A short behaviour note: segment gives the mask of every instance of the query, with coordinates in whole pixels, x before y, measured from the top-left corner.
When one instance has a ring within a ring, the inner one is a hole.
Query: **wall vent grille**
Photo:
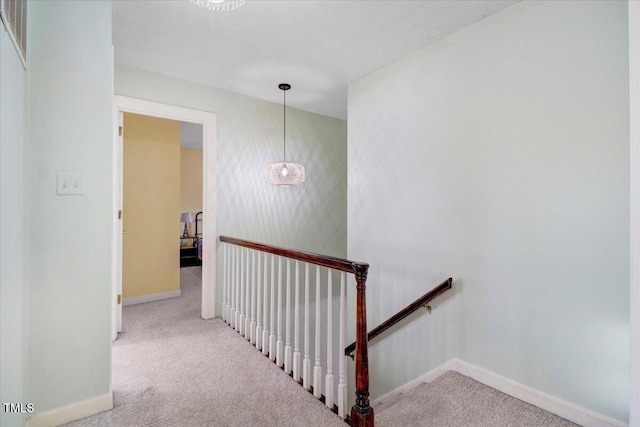
[[[26,69],[27,30],[27,0],[0,0],[0,17],[5,27],[11,38],[22,63]]]

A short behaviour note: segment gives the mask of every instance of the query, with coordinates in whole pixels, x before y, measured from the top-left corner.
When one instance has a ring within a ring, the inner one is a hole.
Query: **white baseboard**
[[[454,358],[422,376],[399,387],[377,399],[374,404],[391,399],[394,395],[406,392],[424,382],[432,381],[447,371],[452,370],[518,399],[543,409],[585,427],[628,427],[628,424],[621,421],[595,412],[526,386],[464,361]]]
[[[111,391],[108,393],[62,407],[51,410],[35,415],[28,420],[27,427],[53,427],[70,422],[92,415],[108,410],[113,409],[113,395]]]
[[[176,290],[172,291],[149,294],[136,297],[126,298],[123,299],[123,306],[139,304],[157,301],[167,299],[173,298],[181,296],[181,290]]]
[[[449,370],[455,370],[455,363],[458,359],[452,359],[444,364],[411,381],[374,400],[371,405],[376,405],[386,401],[392,399],[395,395],[405,393],[425,382],[430,382],[437,378]]]

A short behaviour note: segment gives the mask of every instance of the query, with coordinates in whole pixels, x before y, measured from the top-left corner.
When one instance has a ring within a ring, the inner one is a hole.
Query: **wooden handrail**
[[[369,396],[368,352],[367,335],[366,308],[366,282],[369,264],[314,253],[294,250],[220,235],[219,240],[222,242],[314,264],[353,274],[355,275],[357,292],[356,297],[356,353],[355,357],[356,373],[356,402],[351,411],[351,427],[374,427],[374,412],[370,405]]]
[[[452,278],[447,279],[416,300],[383,322],[378,326],[369,332],[367,338],[369,341],[376,337],[418,309],[425,306],[432,300],[452,287]],[[357,347],[357,343],[354,342],[345,348],[345,355],[349,356],[353,358],[353,352]]]
[[[290,249],[225,236],[219,236],[220,241],[231,244],[265,252],[322,266],[353,274],[363,273],[366,276],[369,266],[367,263],[357,262],[320,254]]]

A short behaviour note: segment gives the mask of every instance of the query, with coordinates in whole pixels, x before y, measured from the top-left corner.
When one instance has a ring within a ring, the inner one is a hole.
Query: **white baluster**
[[[230,317],[231,315],[231,308],[232,294],[231,296],[232,288],[232,272],[233,274],[232,265],[232,246],[227,244],[226,246],[227,260],[226,266],[227,274],[227,278],[225,283],[226,291],[226,310],[222,311],[225,313],[225,320],[229,325],[231,321]]]
[[[227,308],[227,322],[231,325],[233,313],[232,311],[233,303],[233,294],[234,290],[233,275],[234,272],[233,267],[233,246],[228,245],[229,258],[228,263],[229,261],[228,267],[229,266],[227,298],[228,307]]]
[[[304,327],[305,331],[304,336],[304,347],[303,370],[303,387],[309,391],[311,387],[311,373],[310,350],[310,305],[309,282],[309,264],[305,262],[305,314]]]
[[[275,259],[273,253],[271,256],[271,282],[270,315],[270,325],[269,348],[269,356],[271,361],[275,361],[276,357],[276,346],[275,323]]]
[[[249,329],[250,327],[250,342],[255,345],[256,341],[256,285],[256,251],[252,251],[252,279],[251,302],[251,319]]]
[[[267,253],[264,253],[264,262],[263,289],[264,293],[263,306],[263,320],[262,343],[262,351],[263,355],[268,355],[269,351],[269,347],[268,343],[269,339],[269,335],[267,319],[268,315],[268,300],[267,296],[268,287],[267,264]]]
[[[342,419],[346,418],[347,414],[346,361],[347,356],[342,353],[345,347],[346,314],[345,309],[346,292],[345,285],[345,273],[341,271],[340,298],[340,321],[339,344],[339,370],[338,393],[338,414]]]
[[[226,313],[227,304],[226,300],[227,272],[227,247],[224,243],[222,246],[223,260],[223,279],[222,281],[223,285],[222,304],[222,312],[221,316],[224,322],[227,318]]]
[[[315,354],[314,377],[314,396],[320,398],[322,394],[322,368],[320,364],[321,357],[321,300],[320,277],[320,267],[316,266],[316,309],[315,332]]]
[[[239,332],[240,301],[241,301],[240,295],[241,287],[240,285],[241,281],[240,275],[241,261],[241,247],[236,247],[235,272],[235,281],[236,279],[235,288],[235,319],[234,323],[235,329]]]
[[[300,285],[299,268],[299,262],[296,260],[295,267],[295,291],[294,314],[294,341],[293,364],[293,378],[296,382],[300,380],[301,362],[300,348],[299,343],[300,339],[299,326],[299,303],[300,305],[299,296]]]
[[[227,259],[227,263],[225,267],[227,270],[227,280],[225,284],[227,288],[227,306],[225,320],[227,324],[231,325],[231,316],[232,298],[231,291],[232,287],[231,285],[233,278],[232,262],[233,258],[232,246],[226,243]]]
[[[249,330],[250,326],[251,294],[251,285],[250,254],[251,250],[247,249],[246,254],[246,261],[245,284],[245,320],[242,326],[243,334],[246,339],[250,341],[250,335]]]
[[[278,257],[278,298],[277,305],[278,303],[277,316],[277,331],[276,354],[276,363],[278,367],[283,367],[283,351],[282,328],[282,261],[281,257]]]
[[[232,271],[231,294],[232,300],[231,298],[230,321],[230,326],[235,329],[236,303],[236,269],[237,251],[235,245],[232,249]]]
[[[260,252],[256,253],[257,259],[257,267],[256,272],[257,278],[257,282],[256,286],[257,290],[257,312],[256,317],[255,340],[256,349],[261,350],[262,348],[262,327],[261,312],[262,292],[262,288],[260,279],[261,267],[261,259]]]
[[[328,408],[333,409],[334,399],[334,391],[333,360],[333,354],[332,327],[333,321],[332,316],[332,270],[328,268],[327,279],[327,326],[327,373],[325,377],[325,403]]]
[[[287,374],[290,374],[292,369],[292,353],[290,327],[291,297],[290,299],[291,294],[290,290],[291,286],[291,278],[290,259],[287,259],[286,265],[287,269],[286,297],[286,321],[285,328],[286,332],[285,353],[284,369]]]
[[[242,334],[244,333],[244,324],[245,316],[244,311],[245,289],[245,285],[244,280],[246,276],[245,273],[245,263],[243,262],[244,258],[244,248],[240,248],[240,266],[239,270],[240,274],[240,279],[239,283],[240,291],[240,296],[239,317],[238,322],[236,326],[237,331]]]
[[[244,252],[243,265],[244,273],[242,285],[244,294],[243,304],[243,308],[244,320],[241,326],[241,331],[242,335],[248,338],[246,325],[249,321],[250,311],[249,313],[250,290],[250,271],[249,267],[250,263],[250,250],[245,247]]]

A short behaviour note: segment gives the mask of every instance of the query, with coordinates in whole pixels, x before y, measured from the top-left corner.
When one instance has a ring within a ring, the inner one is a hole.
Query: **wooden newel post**
[[[366,313],[366,281],[368,269],[368,265],[365,264],[356,266],[357,297],[356,324],[356,351],[355,355],[356,379],[356,404],[352,407],[351,414],[351,427],[374,427],[374,412],[369,403],[369,382],[368,359],[367,328]]]

